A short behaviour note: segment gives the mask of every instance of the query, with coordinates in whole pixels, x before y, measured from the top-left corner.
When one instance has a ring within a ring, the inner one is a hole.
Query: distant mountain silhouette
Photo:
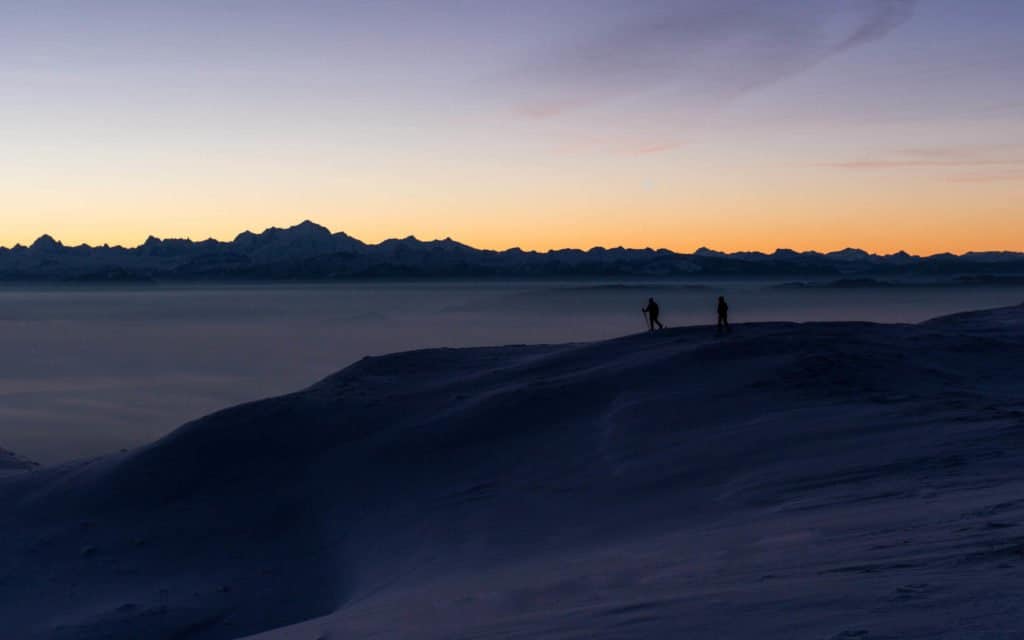
[[[669,277],[674,276],[870,277],[952,276],[954,282],[978,282],[983,275],[988,283],[1020,281],[995,277],[1024,274],[1024,254],[1011,252],[973,252],[962,255],[944,254],[921,257],[902,252],[881,256],[853,248],[827,253],[790,251],[725,253],[702,247],[690,255],[667,250],[614,248],[566,249],[541,252],[512,249],[501,251],[477,249],[450,239],[422,241],[412,236],[369,245],[344,233],[335,233],[309,220],[287,229],[271,228],[260,233],[244,232],[231,241],[148,238],[142,245],[133,248],[85,245],[67,246],[46,234],[27,247],[0,248],[0,281],[133,282],[168,280],[317,280],[368,278],[594,277],[599,276]]]

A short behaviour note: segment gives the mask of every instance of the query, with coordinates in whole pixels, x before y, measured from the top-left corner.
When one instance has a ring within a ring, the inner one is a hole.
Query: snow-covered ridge
[[[478,249],[450,239],[423,241],[411,236],[369,244],[307,220],[288,229],[270,228],[260,233],[244,232],[231,241],[148,238],[140,247],[65,245],[46,234],[27,247],[0,248],[0,281],[82,281],[124,282],[214,280],[324,280],[350,278],[517,277],[639,276],[648,277],[700,275],[876,277],[885,278],[916,277],[958,284],[1019,284],[1024,270],[1024,254],[1012,252],[978,252],[916,256],[901,252],[881,256],[853,248],[828,253],[779,249],[771,253],[753,252],[720,253],[703,247],[690,254],[650,248],[596,247],[585,250],[570,248],[541,252],[512,249],[501,251]]]
[[[0,477],[0,619],[8,636],[22,640],[80,638],[274,638],[923,638],[1024,629],[1016,588],[1024,574],[1024,449],[1024,307],[958,315],[917,325],[838,323],[740,325],[723,338],[707,327],[675,329],[590,344],[430,350],[366,359],[303,391],[229,409],[205,417],[138,451]]]

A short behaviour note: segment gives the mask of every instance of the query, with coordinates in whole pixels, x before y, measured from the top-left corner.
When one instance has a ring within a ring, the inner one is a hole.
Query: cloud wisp
[[[673,1],[657,3],[637,12],[636,16],[539,56],[516,73],[520,112],[532,118],[553,118],[575,110],[646,97],[677,104],[683,110],[713,107],[747,92],[796,75],[841,52],[881,39],[911,18],[916,0],[859,0],[855,3],[779,0],[768,3],[752,0],[720,0],[696,2]]]
[[[945,169],[954,172],[947,178],[956,182],[985,182],[1021,179],[1024,175],[1024,144],[1007,143],[997,144],[956,145],[900,149],[890,152],[847,160],[823,163],[819,166],[861,171],[906,170],[921,169]]]
[[[917,0],[653,0],[628,6],[630,13],[612,12],[595,21],[593,12],[608,9],[597,0],[578,5],[580,34],[563,37],[558,45],[536,52],[524,63],[499,79],[504,104],[553,139],[568,138],[560,147],[628,155],[659,153],[678,149],[711,121],[719,110],[744,95],[794,77],[839,54],[883,38],[912,17]],[[579,138],[609,129],[616,131],[615,139],[579,144]]]

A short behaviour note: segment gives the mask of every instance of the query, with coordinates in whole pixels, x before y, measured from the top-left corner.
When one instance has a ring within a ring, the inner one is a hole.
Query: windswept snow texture
[[[948,317],[918,325],[838,323],[740,325],[726,338],[700,326],[589,344],[420,351],[364,360],[302,392],[233,408],[193,422],[148,447],[123,454],[0,478],[0,617],[4,636],[21,640],[121,639],[512,638],[1005,638],[1024,629],[1019,587],[1024,576],[1024,307]]]

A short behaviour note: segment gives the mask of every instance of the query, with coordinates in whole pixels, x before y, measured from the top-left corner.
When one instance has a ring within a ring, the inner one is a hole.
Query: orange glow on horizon
[[[804,227],[805,218],[764,220],[740,213],[721,213],[711,222],[704,220],[674,221],[671,216],[652,213],[642,227],[594,223],[588,224],[584,215],[563,216],[561,222],[547,227],[471,224],[462,230],[451,224],[432,224],[428,221],[405,226],[398,222],[382,224],[357,220],[331,225],[330,216],[285,216],[244,227],[226,223],[209,226],[201,223],[156,225],[152,230],[114,226],[70,225],[62,229],[27,229],[15,236],[6,228],[0,236],[0,246],[28,245],[45,233],[69,246],[82,244],[133,247],[140,245],[151,235],[162,239],[183,238],[199,241],[210,238],[230,242],[242,231],[260,232],[270,227],[288,228],[307,218],[335,232],[343,232],[371,245],[387,239],[414,236],[422,241],[449,238],[478,249],[504,250],[516,247],[530,252],[571,248],[614,247],[667,249],[681,253],[691,253],[701,246],[724,252],[755,251],[770,253],[777,249],[827,252],[853,247],[881,255],[902,251],[923,256],[946,252],[960,254],[972,251],[1024,251],[1024,234],[1017,216],[1010,211],[982,225],[970,225],[970,216],[964,216],[963,225],[945,229],[937,225],[928,229],[928,216],[880,216],[887,223],[880,225],[871,220]]]
[[[393,177],[373,172],[295,176],[279,172],[247,179],[146,180],[133,178],[65,180],[61,191],[28,187],[4,196],[3,209],[20,213],[0,226],[0,245],[29,244],[45,232],[66,244],[138,246],[148,237],[232,240],[239,232],[291,226],[307,219],[370,243],[412,235],[425,240],[448,237],[477,248],[539,250],[594,247],[665,248],[686,254],[702,246],[721,251],[773,251],[778,248],[827,252],[852,247],[883,255],[903,250],[916,255],[995,250],[1024,251],[1024,180],[956,181],[929,173],[869,172],[831,168],[773,166],[758,173],[745,173],[726,162],[701,166],[683,155],[677,168],[663,157],[634,162],[585,163],[575,159],[513,171],[463,165],[456,160],[445,166],[417,164]]]

